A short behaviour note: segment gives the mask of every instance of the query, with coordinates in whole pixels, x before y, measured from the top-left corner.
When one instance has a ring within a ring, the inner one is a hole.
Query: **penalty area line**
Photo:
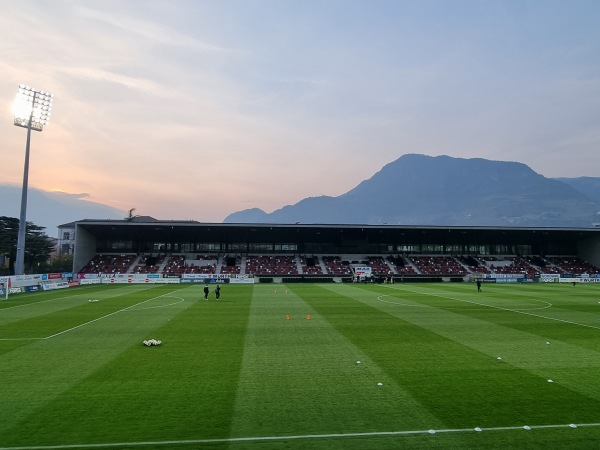
[[[466,300],[443,295],[424,292],[415,291],[407,289],[402,289],[403,291],[418,294],[441,298],[452,300],[460,302],[467,303],[490,308],[514,313],[526,315],[548,320],[555,321],[572,325],[595,329],[598,330],[600,327],[593,326],[571,321],[547,316],[531,313],[526,310],[523,310],[507,308]]]
[[[50,339],[56,337],[84,326],[95,322],[109,317],[122,312],[129,310],[136,310],[134,308],[145,303],[155,299],[167,296],[172,293],[177,291],[176,289],[175,291],[145,300],[136,304],[129,306],[111,313],[73,327],[43,338],[41,339]]]
[[[322,439],[356,437],[398,436],[423,434],[434,435],[438,433],[476,433],[488,431],[528,431],[538,429],[567,428],[574,429],[580,427],[599,427],[600,423],[547,425],[491,427],[480,428],[480,427],[456,429],[438,429],[379,432],[322,434],[304,435],[267,436],[212,439],[157,441],[105,443],[34,446],[0,447],[0,450],[53,450],[76,449],[85,449],[119,447],[156,446],[209,444],[247,442],[274,441],[313,439]]]

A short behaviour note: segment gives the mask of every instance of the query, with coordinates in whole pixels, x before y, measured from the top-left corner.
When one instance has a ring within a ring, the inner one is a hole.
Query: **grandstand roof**
[[[167,220],[140,221],[116,220],[86,220],[76,221],[76,225],[88,231],[98,239],[149,241],[192,241],[200,239],[207,242],[277,242],[281,243],[296,242],[324,242],[333,243],[357,241],[366,241],[370,243],[383,243],[396,242],[449,244],[454,243],[485,244],[490,242],[512,244],[518,243],[539,244],[551,241],[578,241],[583,239],[600,237],[600,228],[552,228],[437,226],[379,225],[309,224],[261,224],[203,223],[195,221]]]

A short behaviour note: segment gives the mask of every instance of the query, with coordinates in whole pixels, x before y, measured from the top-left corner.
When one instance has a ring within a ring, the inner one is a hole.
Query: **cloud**
[[[105,13],[97,9],[93,9],[82,7],[76,7],[76,13],[84,20],[94,20],[102,22],[127,34],[133,34],[156,45],[161,44],[171,46],[183,47],[195,51],[207,53],[230,53],[235,50],[220,46],[203,42],[187,34],[179,32],[177,29],[160,24],[156,22],[154,16],[153,21],[136,19],[126,15],[117,15],[110,13]],[[173,8],[170,2],[167,8]]]
[[[7,111],[0,124],[0,145],[6,149],[0,181],[21,182],[25,134],[14,130],[8,108],[21,81],[55,93],[52,121],[46,131],[32,138],[31,185],[86,194],[82,201],[95,200],[163,218],[203,214],[193,218],[217,220],[236,210],[254,205],[269,211],[309,196],[340,195],[404,153],[510,159],[526,163],[547,176],[597,175],[600,160],[593,118],[599,115],[596,49],[600,40],[598,29],[589,19],[600,8],[592,3],[576,8],[560,3],[544,10],[544,22],[531,7],[509,4],[428,2],[381,2],[374,6],[357,1],[338,2],[192,1],[23,1],[17,6],[0,2],[0,70],[6,82],[0,86],[0,107]],[[243,199],[254,198],[256,205],[244,204]]]
[[[141,92],[165,98],[173,98],[178,92],[167,85],[162,85],[148,78],[133,77],[101,69],[89,67],[66,67],[57,69],[67,75],[68,75],[88,81],[97,81],[114,83],[125,87],[129,89],[141,91]]]

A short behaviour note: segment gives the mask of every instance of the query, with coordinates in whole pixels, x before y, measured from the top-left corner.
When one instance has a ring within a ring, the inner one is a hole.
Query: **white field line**
[[[589,325],[579,323],[562,319],[555,318],[531,313],[516,309],[505,308],[497,306],[489,305],[477,302],[462,299],[458,299],[448,296],[438,294],[434,294],[423,292],[402,289],[402,291],[412,292],[412,293],[425,295],[442,298],[453,300],[461,302],[473,304],[486,307],[515,313],[527,315],[544,319],[556,321],[573,325],[589,328],[596,329],[600,329],[600,327]]]
[[[50,450],[73,449],[85,449],[119,447],[156,446],[212,444],[225,443],[248,442],[280,441],[291,440],[325,439],[355,437],[369,437],[415,435],[419,434],[434,435],[440,433],[475,433],[487,431],[527,431],[537,429],[566,428],[591,427],[599,427],[600,423],[545,425],[492,427],[480,428],[481,427],[457,429],[439,429],[373,432],[357,433],[344,433],[304,435],[265,436],[232,438],[210,439],[133,442],[124,442],[89,444],[79,444],[35,446],[0,447],[0,450]]]
[[[400,303],[386,300],[383,300],[384,297],[391,297],[396,299],[402,301],[403,299],[386,294],[379,296],[376,299],[382,302],[389,303],[398,306],[408,307],[412,307],[435,308],[428,305],[412,305],[404,303]],[[547,305],[542,307],[524,308],[518,308],[512,309],[509,311],[526,311],[547,309],[553,306],[552,303],[543,300],[531,299],[533,301],[546,304]],[[440,297],[460,301],[451,297],[439,296]],[[425,295],[436,295],[434,294],[430,294],[422,293]],[[485,310],[485,308],[475,310]],[[486,305],[488,307],[492,307],[494,306]],[[408,291],[409,292],[415,292],[413,291]],[[403,291],[407,291],[406,289]]]
[[[0,309],[0,314],[4,311],[22,307],[33,306],[43,303],[59,300],[66,299],[75,298],[72,296],[64,296],[66,297],[61,297],[53,298],[32,303],[28,303],[17,305],[12,306]]]
[[[137,311],[153,309],[163,308],[175,305],[181,303],[185,301],[183,298],[179,297],[165,295],[164,297],[167,298],[172,298],[179,299],[179,301],[178,301],[164,305],[156,306],[141,308],[134,308],[130,310],[132,311]]]
[[[0,341],[15,341],[32,340],[42,340],[47,339],[44,337],[40,337],[42,338],[37,337],[39,338],[0,338]]]
[[[75,295],[71,296],[66,296],[53,298],[45,300],[38,301],[33,303],[28,303],[17,305],[12,306],[0,309],[0,313],[4,312],[2,311],[18,308],[30,306],[34,306],[42,303],[60,300],[69,299],[73,299],[77,297],[78,296]],[[27,296],[29,297],[22,296],[24,297],[19,297],[20,300],[29,300],[27,299],[32,298],[35,296]],[[49,291],[43,291],[46,292],[51,292]]]
[[[0,341],[30,340],[43,340],[50,339],[74,330],[95,322],[136,307],[145,303],[152,300],[167,296],[167,297],[174,292],[178,292],[176,289],[175,291],[145,300],[136,304],[127,307],[122,309],[81,324],[71,328],[62,331],[49,336],[38,338],[4,338],[0,339]],[[139,310],[148,309],[150,308],[142,308],[138,309],[133,309],[134,311]],[[180,298],[179,296],[174,298]]]
[[[382,299],[385,297],[390,297],[395,298],[398,300],[403,300],[386,294],[383,295],[377,297],[378,301],[391,304],[397,306],[409,307],[424,308],[434,308],[431,306],[418,304],[420,305],[414,305],[403,303],[399,303],[392,301]]]
[[[151,298],[133,305],[127,307],[109,314],[100,317],[84,323],[71,328],[60,332],[53,335],[48,336],[43,339],[49,339],[66,333],[95,322],[106,318],[135,307],[143,304],[149,301],[169,295],[165,294],[155,297]],[[177,291],[172,291],[175,292]]]

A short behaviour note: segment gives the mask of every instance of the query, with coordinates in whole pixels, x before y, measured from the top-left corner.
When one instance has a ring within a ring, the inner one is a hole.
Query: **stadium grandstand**
[[[59,226],[60,248],[72,251],[74,260],[73,274],[80,278],[126,276],[207,280],[217,278],[221,280],[238,277],[251,278],[256,282],[328,282],[373,281],[386,282],[409,281],[461,281],[477,277],[491,280],[508,279],[532,281],[542,276],[571,277],[578,276],[600,278],[600,230],[592,228],[525,228],[345,225],[301,224],[246,224],[202,223],[194,221],[168,221],[143,218],[136,220],[83,220]]]

